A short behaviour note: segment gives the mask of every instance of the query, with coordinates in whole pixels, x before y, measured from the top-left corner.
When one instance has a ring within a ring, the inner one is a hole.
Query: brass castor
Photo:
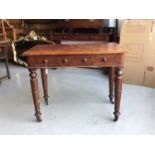
[[[42,120],[40,116],[36,116],[37,120],[37,122],[41,122]]]
[[[120,113],[118,112],[114,112],[114,120],[115,122],[118,121]]]
[[[110,101],[113,105],[114,103],[114,97],[110,95],[109,96]]]
[[[48,104],[48,96],[46,97],[44,96],[45,102],[47,106]]]
[[[41,122],[42,121],[41,117],[41,113],[40,112],[36,112],[35,115],[37,119],[37,122]]]

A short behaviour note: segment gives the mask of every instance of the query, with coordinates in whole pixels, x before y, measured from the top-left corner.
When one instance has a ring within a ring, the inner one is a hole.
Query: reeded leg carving
[[[31,86],[32,94],[34,103],[35,111],[35,115],[37,119],[38,122],[42,121],[41,118],[40,105],[39,94],[38,83],[36,69],[34,68],[30,68],[29,70],[30,74],[30,78]]]
[[[44,94],[44,98],[47,105],[48,105],[48,96],[49,98],[48,94],[48,90],[47,77],[46,68],[41,68],[41,75],[43,88]]]
[[[114,104],[114,87],[115,73],[115,67],[111,67],[109,73],[109,98],[111,103]]]
[[[116,70],[115,85],[115,101],[114,114],[114,118],[115,116],[114,121],[117,121],[119,119],[120,111],[120,103],[121,99],[122,87],[123,73],[123,68],[121,67],[118,68],[117,66]]]

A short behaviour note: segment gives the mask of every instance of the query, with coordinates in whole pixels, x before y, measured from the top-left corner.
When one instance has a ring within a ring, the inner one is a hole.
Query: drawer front
[[[28,57],[28,61],[27,59],[28,63],[28,65],[31,67],[51,67],[49,66],[53,67],[56,67],[58,65],[57,62],[57,57],[55,56],[34,56],[32,57]]]
[[[60,56],[57,58],[58,66],[63,66],[61,67],[66,66],[88,66],[92,65],[92,61],[91,56],[86,55],[74,56],[70,55],[72,56]]]
[[[55,41],[60,40],[89,40],[90,36],[88,35],[73,34],[52,34],[51,36],[51,40],[55,40],[53,41],[57,40]]]
[[[86,66],[95,67],[106,67],[119,66],[123,66],[123,55],[119,54],[107,54],[105,55],[69,55],[51,56],[38,56],[28,57],[28,59],[27,59],[29,67],[34,67],[38,68],[43,67],[88,67]]]
[[[63,27],[68,28],[82,28],[80,27],[85,28],[101,28],[103,23],[103,20],[101,19],[67,19],[69,20],[64,20],[62,24],[63,24]]]
[[[86,40],[90,41],[88,40],[97,41],[109,41],[109,35],[107,34],[97,35],[99,34],[77,34],[79,33],[75,34],[77,33],[73,34],[60,34],[56,33],[58,34],[51,34],[51,40],[57,41],[58,40],[84,40],[88,41]]]
[[[106,66],[104,67],[117,66],[122,66],[123,62],[122,64],[122,59],[121,55],[105,54],[107,55],[94,55],[92,58],[92,62],[94,66],[98,66],[102,67]]]
[[[109,35],[108,34],[105,34],[101,35],[91,35],[89,36],[89,40],[102,41],[109,41]]]

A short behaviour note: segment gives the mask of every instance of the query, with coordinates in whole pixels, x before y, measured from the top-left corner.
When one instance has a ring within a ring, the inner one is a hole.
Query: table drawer
[[[75,34],[77,33],[73,34],[69,34],[65,33],[66,34],[60,34],[56,33],[51,35],[51,40],[57,41],[58,40],[89,40],[90,38],[90,36],[89,35],[81,34]]]
[[[64,40],[83,40],[90,41],[88,40],[97,41],[108,41],[109,39],[109,34],[85,34],[73,33],[75,34],[71,33],[73,34],[69,33],[68,34],[66,33],[62,34],[58,33],[53,33],[55,34],[51,34],[51,40],[57,41]]]
[[[92,62],[91,56],[87,55],[74,56],[74,55],[67,56],[63,55],[65,56],[59,56],[57,59],[58,65],[61,66],[89,66],[93,63]]]
[[[29,66],[34,67],[54,67],[58,66],[57,61],[57,56],[36,56],[32,57],[28,57],[28,61],[27,59]]]
[[[68,55],[50,56],[38,56],[28,57],[28,62],[29,66],[34,67],[68,67],[66,66],[79,67],[92,66],[105,67],[118,66],[122,66],[123,64],[123,55],[119,54],[108,54],[104,55]]]
[[[109,35],[107,34],[101,34],[99,35],[89,35],[89,40],[100,41],[109,41]]]
[[[107,54],[105,55],[96,55],[92,57],[92,61],[93,65],[99,66],[103,67],[101,66],[105,67],[103,66],[107,67],[105,66],[109,67],[107,66],[111,66],[115,65],[113,66],[122,65],[122,60],[120,55],[117,55]]]

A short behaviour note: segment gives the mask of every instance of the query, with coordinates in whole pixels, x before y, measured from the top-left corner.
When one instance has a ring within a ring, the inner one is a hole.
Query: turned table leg
[[[116,70],[115,85],[115,102],[114,113],[114,117],[115,115],[114,121],[117,121],[119,117],[120,113],[120,103],[121,99],[122,87],[123,71],[123,68],[121,67],[117,67]]]
[[[115,73],[115,67],[110,67],[109,74],[109,98],[111,103],[114,103],[114,87]]]
[[[41,68],[41,75],[43,88],[44,94],[44,98],[47,105],[48,105],[48,96],[49,98],[48,94],[48,90],[47,77],[46,68]]]
[[[38,122],[42,121],[41,118],[40,105],[39,94],[38,83],[36,69],[34,68],[30,68],[29,70],[30,74],[30,78],[31,86],[32,94],[34,103],[35,111],[35,115],[37,119]]]

